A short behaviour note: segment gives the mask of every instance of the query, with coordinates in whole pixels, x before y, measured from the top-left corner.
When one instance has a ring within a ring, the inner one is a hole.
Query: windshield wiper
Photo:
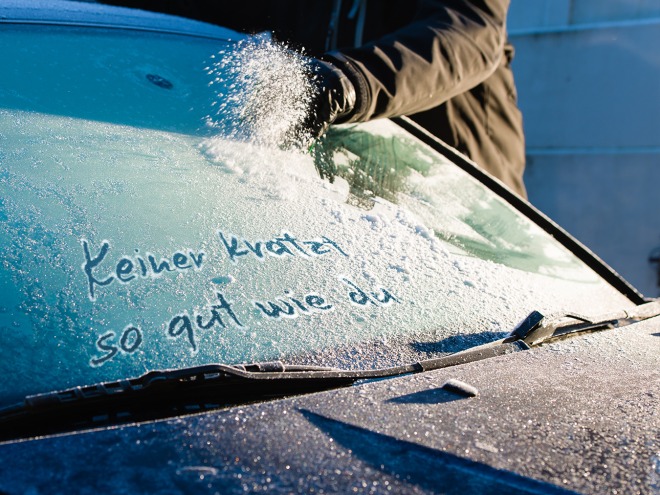
[[[519,342],[499,342],[494,345],[482,346],[446,356],[392,368],[368,370],[344,370],[314,366],[289,365],[277,362],[231,365],[213,364],[175,370],[153,371],[136,378],[73,388],[61,391],[28,396],[20,403],[0,409],[0,441],[59,433],[82,429],[159,419],[209,410],[348,386],[359,380],[384,378],[448,367],[526,349],[526,344]]]
[[[621,326],[655,316],[660,315],[660,300],[596,318],[589,318],[572,313],[545,316],[535,310],[506,338],[445,356],[396,367],[370,370],[344,370],[323,367],[291,365],[275,362],[232,365],[214,364],[174,370],[153,371],[137,378],[104,383],[26,397],[23,402],[0,410],[0,440],[8,440],[125,423],[159,419],[259,401],[333,389],[348,386],[359,380],[376,379],[434,370],[485,359],[523,350],[578,333],[595,331]]]

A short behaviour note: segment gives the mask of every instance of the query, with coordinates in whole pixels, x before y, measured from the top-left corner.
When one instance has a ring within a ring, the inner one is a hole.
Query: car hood
[[[263,490],[272,493],[327,491],[337,492],[474,493],[606,493],[656,493],[660,484],[660,444],[658,440],[660,400],[660,317],[627,327],[567,340],[526,351],[418,375],[364,383],[349,388],[160,421],[0,445],[0,491],[10,493],[75,492],[182,493],[234,493]],[[450,392],[441,387],[452,378],[478,389],[475,397]]]

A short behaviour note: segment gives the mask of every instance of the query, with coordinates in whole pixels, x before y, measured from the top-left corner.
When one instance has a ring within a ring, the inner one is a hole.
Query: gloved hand
[[[316,59],[311,60],[312,69],[311,80],[314,86],[314,92],[308,114],[303,125],[311,134],[313,138],[323,136],[331,124],[347,122],[356,104],[356,92],[353,84],[339,68],[327,61]]]

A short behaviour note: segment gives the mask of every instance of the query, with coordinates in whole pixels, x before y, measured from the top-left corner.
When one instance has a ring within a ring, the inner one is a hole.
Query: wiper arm
[[[524,320],[516,328],[504,342],[522,341],[529,346],[533,347],[579,333],[591,332],[620,327],[660,315],[660,299],[628,309],[595,317],[588,317],[571,312],[554,314],[546,316],[537,311],[533,312]]]

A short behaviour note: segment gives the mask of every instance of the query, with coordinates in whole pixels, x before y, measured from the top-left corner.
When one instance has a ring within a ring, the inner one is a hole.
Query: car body
[[[0,273],[2,348],[0,491],[4,493],[86,492],[175,493],[313,492],[326,493],[654,493],[660,487],[658,302],[647,300],[579,243],[503,185],[405,119],[336,127],[309,149],[279,148],[278,124],[291,114],[267,84],[284,79],[297,91],[305,60],[260,38],[249,38],[217,27],[170,17],[76,2],[21,3],[1,6],[4,55],[0,94],[2,269]]]

